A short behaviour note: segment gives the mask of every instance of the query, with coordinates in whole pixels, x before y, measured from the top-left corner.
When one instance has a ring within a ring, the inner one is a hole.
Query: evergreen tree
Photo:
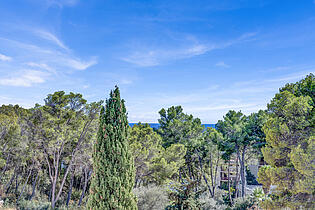
[[[289,84],[282,88],[279,93],[275,95],[268,107],[269,118],[263,128],[266,135],[266,140],[267,144],[262,150],[265,160],[270,166],[269,168],[260,168],[259,180],[267,190],[271,184],[277,186],[272,195],[273,208],[289,207],[294,209],[302,207],[309,208],[314,207],[315,181],[314,177],[315,166],[314,162],[315,158],[314,148],[315,142],[314,133],[315,135],[315,111],[314,107],[315,91],[315,78],[312,73],[304,79],[294,84]]]
[[[137,209],[136,199],[132,191],[134,184],[135,174],[133,158],[129,150],[127,135],[128,131],[128,125],[125,105],[124,104],[124,100],[121,100],[118,87],[116,86],[114,91],[111,90],[110,97],[106,102],[106,107],[102,109],[100,117],[100,125],[97,140],[94,147],[93,156],[93,173],[88,204],[88,209],[126,209],[130,210]]]

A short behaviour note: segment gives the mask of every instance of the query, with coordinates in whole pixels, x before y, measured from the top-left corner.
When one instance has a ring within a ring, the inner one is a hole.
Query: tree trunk
[[[6,195],[9,191],[11,186],[14,179],[16,175],[16,167],[11,178],[7,185],[5,186],[6,190]]]
[[[29,173],[26,180],[25,181],[19,196],[16,202],[18,202],[22,195],[26,185],[28,181],[30,176],[31,176],[32,172],[32,168],[29,172]]]
[[[70,199],[71,199],[72,191],[72,190],[74,179],[75,170],[73,170],[73,172],[71,176],[71,179],[68,193],[67,197],[66,206],[68,207]]]
[[[82,193],[79,200],[78,206],[80,206],[85,195],[85,193],[89,179],[90,179],[89,171],[85,168],[84,171],[84,186],[82,190]]]
[[[32,193],[29,199],[31,202],[32,199],[35,195],[36,185],[39,174],[39,172],[37,172],[37,174],[34,181],[33,180]]]
[[[213,197],[214,197],[213,193],[206,177],[203,171],[203,167],[201,158],[199,154],[198,155],[198,151],[197,154],[198,156],[200,169],[204,180],[207,186],[209,192],[212,198]]]
[[[55,207],[56,199],[55,201],[55,196],[56,182],[54,179],[52,183],[51,198],[51,205],[53,210]]]
[[[240,178],[239,167],[239,161],[240,163],[239,158],[239,151],[237,152],[236,165],[236,178],[234,183],[235,187],[235,196],[236,198],[239,197],[239,182]]]
[[[232,200],[230,186],[230,159],[228,162],[228,193],[230,202],[232,205]]]
[[[220,152],[218,151],[217,155],[217,159],[215,167],[215,170],[213,176],[212,180],[213,178],[212,186],[213,190],[211,191],[213,191],[213,195],[215,195],[216,182],[217,174],[219,166],[220,158]]]
[[[245,157],[246,147],[245,147],[242,153],[242,158],[240,162],[241,168],[241,173],[242,189],[242,197],[244,198],[246,195],[246,189],[245,185],[246,187],[245,171]]]

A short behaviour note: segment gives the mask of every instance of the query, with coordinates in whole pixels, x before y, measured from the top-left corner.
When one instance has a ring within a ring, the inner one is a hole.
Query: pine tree
[[[136,199],[132,191],[134,184],[135,175],[133,158],[130,152],[127,138],[128,126],[126,110],[123,99],[121,101],[119,89],[116,85],[115,91],[111,91],[110,98],[106,100],[106,107],[101,109],[100,120],[100,124],[97,141],[94,146],[93,157],[93,175],[91,183],[89,200],[88,201],[88,209],[110,209],[117,209],[122,210],[126,209],[131,210],[137,209]]]
[[[312,73],[304,79],[294,84],[288,84],[283,88],[281,88],[279,93],[275,95],[268,107],[269,117],[263,128],[266,135],[266,145],[262,150],[265,161],[270,165],[267,167],[262,167],[258,174],[260,183],[264,185],[266,191],[272,184],[276,187],[272,193],[272,209],[279,209],[285,207],[289,207],[293,209],[299,209],[302,207],[308,209],[314,208],[315,182],[314,174],[315,168],[315,155],[314,151],[315,147],[315,105],[315,78]]]

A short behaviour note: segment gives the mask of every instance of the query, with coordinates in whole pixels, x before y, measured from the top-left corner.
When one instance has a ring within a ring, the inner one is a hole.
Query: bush
[[[139,210],[160,210],[165,209],[169,202],[167,191],[162,187],[152,185],[150,186],[145,186],[137,188],[134,189],[134,192],[137,197],[138,201],[137,205]]]
[[[199,201],[201,204],[201,209],[203,210],[207,210],[211,209],[216,210],[226,209],[228,206],[224,204],[223,197],[227,192],[221,189],[217,188],[215,192],[215,195],[212,199],[209,192],[207,191],[201,195]]]
[[[189,180],[185,180],[185,181],[181,183],[177,182],[171,183],[169,187],[169,195],[170,201],[171,199],[170,205],[168,205],[166,209],[168,210],[179,209],[198,209],[201,205],[199,201],[200,195],[206,190],[202,189],[196,189],[198,182],[196,181]]]
[[[18,205],[18,209],[23,210],[48,210],[50,207],[50,202],[46,202],[34,200],[30,201],[26,200],[21,200],[20,202],[19,200],[17,207]]]
[[[254,197],[252,196],[247,196],[249,197],[241,198],[236,198],[234,201],[234,206],[230,209],[235,210],[242,210],[247,209],[254,206],[256,202]]]

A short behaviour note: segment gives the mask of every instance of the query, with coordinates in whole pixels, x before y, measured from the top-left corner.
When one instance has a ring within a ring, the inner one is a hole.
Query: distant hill
[[[148,123],[150,126],[151,127],[154,129],[158,129],[160,126],[160,124],[158,123]],[[201,124],[205,126],[205,128],[206,128],[210,127],[215,128],[215,124]],[[137,123],[130,123],[129,124],[132,128],[135,124],[139,124]],[[144,124],[146,123],[141,123]]]

